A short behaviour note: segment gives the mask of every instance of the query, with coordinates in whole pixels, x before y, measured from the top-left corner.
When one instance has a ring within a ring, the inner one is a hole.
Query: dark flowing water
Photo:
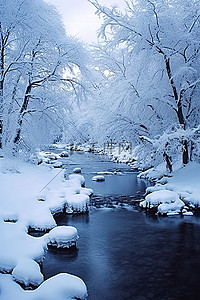
[[[163,218],[148,216],[138,208],[137,204],[130,203],[132,205],[113,209],[91,207],[89,214],[73,215],[57,215],[56,220],[58,225],[74,225],[78,230],[80,238],[77,245],[77,249],[63,250],[49,249],[43,264],[43,270],[46,279],[60,272],[66,272],[81,277],[87,285],[89,295],[88,300],[123,300],[127,299],[140,300],[150,299],[159,300],[182,300],[199,299],[200,291],[200,220],[196,217],[173,217]],[[113,195],[113,199],[123,194],[130,195],[134,196],[144,192],[146,182],[136,179],[136,173],[129,172],[126,165],[117,165],[110,162],[101,162],[96,158],[91,160],[92,155],[87,157],[83,155],[78,157],[69,157],[68,162],[68,173],[75,167],[73,160],[80,163],[86,180],[86,185],[93,188],[99,194],[104,194],[104,202],[108,194]],[[107,175],[104,183],[92,183],[91,178],[96,171],[112,170],[116,168],[121,169],[123,175]]]

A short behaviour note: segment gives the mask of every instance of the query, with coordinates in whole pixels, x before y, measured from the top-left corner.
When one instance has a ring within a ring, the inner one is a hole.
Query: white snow
[[[167,190],[159,190],[161,191],[156,191],[149,194],[145,197],[145,202],[147,205],[148,206],[157,206],[162,203],[174,203],[175,201],[179,199],[179,197],[177,193]]]
[[[89,200],[89,196],[85,194],[74,194],[76,195],[72,195],[67,199],[67,203],[68,205],[66,209],[67,209],[67,212],[78,212],[80,213],[88,211]]]
[[[51,230],[46,236],[48,245],[56,246],[58,248],[68,248],[74,245],[76,245],[76,243],[79,237],[78,238],[78,233],[76,228],[71,226],[58,226]]]
[[[36,289],[32,291],[24,291],[18,284],[13,281],[12,275],[4,275],[0,274],[0,284],[1,294],[0,296],[1,300],[43,300],[56,300],[54,299],[63,300],[72,300],[77,299],[86,300],[87,294],[87,290],[86,286],[83,281],[79,278],[75,276],[65,273],[61,273],[57,275],[50,278],[45,281]]]
[[[99,175],[112,175],[116,173],[109,171],[108,171],[100,171],[96,173]]]
[[[81,186],[85,185],[85,180],[83,176],[79,174],[70,174],[69,177],[70,180],[73,179],[78,181],[81,185]]]
[[[161,193],[164,192],[164,198],[166,194],[166,189],[168,192],[168,194],[173,191],[182,200],[177,201],[177,199],[169,205],[165,206],[166,201],[160,205],[158,210],[160,213],[164,213],[174,211],[180,212],[180,211],[185,203],[191,208],[200,207],[200,183],[199,185],[200,179],[200,164],[193,162],[189,162],[186,166],[177,168],[179,164],[177,162],[175,170],[170,177],[163,177],[156,185],[152,187],[148,187],[146,191],[151,193],[146,197],[144,201],[141,202],[141,206],[144,207],[149,204],[148,199],[151,199],[150,207],[153,205],[154,196],[151,196],[152,194],[155,195],[156,191]],[[155,173],[151,170],[142,173],[140,177],[145,177],[150,179],[154,178]],[[182,214],[185,216],[189,216],[193,214],[192,212],[187,209],[184,211],[183,209]],[[162,194],[156,194],[160,196]],[[160,168],[161,171],[161,165]]]
[[[93,190],[89,188],[81,188],[80,190],[80,194],[84,194],[90,196],[93,194]]]
[[[50,283],[45,282],[41,285],[41,289],[33,292],[25,292],[13,279],[26,285],[36,285],[40,284],[43,278],[37,263],[43,260],[48,244],[55,245],[58,247],[69,247],[75,244],[78,238],[77,229],[72,227],[61,227],[57,226],[52,214],[57,212],[61,212],[65,206],[68,206],[68,200],[79,194],[79,198],[73,201],[74,210],[85,212],[89,202],[89,198],[86,194],[91,194],[92,190],[82,188],[81,184],[85,181],[82,175],[73,174],[75,178],[68,180],[64,180],[64,170],[57,170],[46,164],[35,165],[16,159],[4,158],[0,160],[0,178],[1,186],[0,209],[0,228],[1,236],[0,259],[0,271],[5,272],[12,272],[12,275],[6,275],[0,276],[0,298],[6,300],[21,299],[32,299],[36,300],[41,299],[55,299],[55,294],[59,295],[59,299],[74,299],[74,297],[84,299],[86,294],[86,288],[83,282],[79,278],[64,274],[60,276],[52,278],[51,284],[55,291],[52,295],[48,291]],[[41,237],[33,237],[28,234],[28,228],[39,230],[53,230]],[[61,290],[59,291],[55,286],[60,284]],[[77,287],[68,283],[78,283]]]
[[[47,249],[45,240],[44,242],[41,238],[36,238],[31,236],[27,234],[27,230],[25,224],[18,221],[17,223],[12,223],[0,221],[1,242],[0,255],[0,270],[2,271],[11,272],[17,265],[22,259],[31,259],[39,262],[43,259],[46,248]]]
[[[158,213],[163,214],[175,212],[177,213],[181,212],[181,210],[185,205],[183,201],[179,199],[178,199],[176,200],[174,201],[176,202],[168,203],[163,203],[158,206]]]
[[[140,203],[140,206],[144,208],[150,208],[157,207],[158,213],[163,214],[174,212],[180,212],[181,210],[184,206],[185,205],[183,201],[180,200],[178,194],[172,191],[166,190],[158,190],[160,191],[156,191],[149,194],[145,197],[145,200]]]
[[[105,177],[102,175],[96,175],[98,176],[93,176],[92,179],[94,181],[105,181]]]
[[[40,270],[40,265],[39,267],[38,263],[33,260],[27,258],[23,258],[18,262],[16,266],[13,270],[12,273],[14,280],[25,285],[26,286],[32,285],[34,286],[38,286],[42,283],[44,279],[42,274]]]

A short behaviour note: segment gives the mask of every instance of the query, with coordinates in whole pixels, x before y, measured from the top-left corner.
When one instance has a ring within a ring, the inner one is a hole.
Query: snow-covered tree
[[[81,73],[85,69],[86,52],[80,43],[74,39],[66,36],[65,30],[59,14],[53,6],[42,0],[1,0],[0,5],[0,75],[0,143],[4,146],[15,150],[20,146],[30,147],[37,144],[37,140],[47,139],[47,135],[51,141],[64,130],[62,125],[64,116],[69,108],[69,99],[76,90],[76,86],[80,85]],[[31,136],[33,132],[37,132],[37,135]]]
[[[199,1],[163,0],[152,1],[148,0],[127,1],[127,9],[123,14],[115,6],[111,9],[101,5],[95,0],[87,0],[96,7],[98,14],[103,16],[103,23],[99,34],[104,39],[101,59],[104,70],[108,69],[109,75],[106,84],[108,88],[106,97],[112,99],[117,108],[113,116],[116,126],[119,126],[119,115],[127,121],[131,120],[132,124],[148,129],[148,139],[169,132],[179,132],[182,147],[182,159],[184,165],[188,162],[189,157],[187,133],[182,134],[189,129],[199,125],[199,111],[200,107],[198,99],[200,90],[199,85],[200,81],[199,74],[199,36],[200,26],[199,22],[200,6]],[[142,133],[142,140],[146,137]],[[105,56],[107,56],[107,61],[105,64]],[[166,149],[162,149],[164,154]],[[98,52],[102,51],[99,47]]]

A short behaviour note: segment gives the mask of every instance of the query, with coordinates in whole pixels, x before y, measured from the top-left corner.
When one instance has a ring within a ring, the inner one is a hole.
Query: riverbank
[[[58,247],[74,245],[78,237],[75,228],[64,227],[65,231],[57,225],[53,215],[66,209],[73,211],[73,209],[86,209],[91,191],[82,187],[82,183],[83,178],[75,174],[68,180],[64,179],[64,170],[52,167],[52,165],[41,164],[39,165],[12,158],[1,158],[0,165],[1,198],[0,219],[1,238],[0,261],[0,271],[5,274],[0,276],[0,300],[10,300],[17,299],[24,300],[29,299],[34,300],[40,298],[49,300],[54,299],[59,294],[59,300],[72,299],[77,298],[86,300],[87,294],[86,286],[80,278],[67,274],[60,274],[42,283],[43,277],[40,267],[40,264],[43,260],[49,244],[56,243]],[[41,231],[45,234],[40,238],[34,237],[28,234],[29,230]],[[19,286],[16,282],[21,283],[30,288],[31,286],[40,287],[32,291],[26,291]],[[56,233],[52,229],[56,227],[58,229]],[[77,196],[82,199],[73,199]]]
[[[130,143],[125,142],[117,146],[113,143],[104,145],[104,149],[100,147],[96,147],[89,145],[71,145],[73,146],[65,145],[66,148],[73,151],[82,152],[92,151],[99,154],[100,156],[107,155],[110,160],[118,164],[123,163],[127,164],[130,168],[139,172],[138,177],[152,182],[153,187],[147,187],[145,195],[146,195],[145,200],[141,199],[140,206],[147,210],[151,210],[162,215],[170,215],[168,216],[179,214],[192,216],[195,210],[199,210],[200,206],[200,187],[199,183],[200,173],[200,164],[196,162],[190,162],[184,167],[180,161],[178,161],[173,164],[173,172],[169,173],[166,167],[166,163],[164,162],[154,167],[148,167],[149,163],[145,164],[145,161],[141,166],[138,162],[136,149],[132,149]],[[52,147],[57,147],[57,144]]]
[[[200,164],[195,162],[189,162],[187,165],[183,166],[181,162],[177,161],[173,166],[173,172],[170,173],[166,168],[166,163],[164,162],[154,167],[149,168],[146,170],[141,170],[137,162],[137,157],[134,156],[134,150],[132,154],[128,148],[119,153],[119,148],[113,150],[112,154],[108,153],[111,160],[118,163],[127,163],[131,168],[140,170],[138,177],[153,182],[153,187],[147,187],[145,201],[142,200],[140,206],[145,209],[152,210],[156,213],[164,215],[172,215],[181,214],[187,216],[187,215],[191,216],[195,210],[200,209],[200,186],[199,182],[200,174]]]

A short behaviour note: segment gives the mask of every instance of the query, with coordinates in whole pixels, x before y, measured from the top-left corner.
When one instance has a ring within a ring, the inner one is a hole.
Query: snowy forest
[[[54,141],[96,142],[102,143],[110,139],[117,141],[125,140],[131,142],[136,153],[140,153],[140,159],[146,162],[146,166],[160,163],[164,156],[169,164],[170,156],[172,163],[182,157],[183,165],[192,160],[199,160],[199,105],[198,101],[199,87],[199,1],[139,1],[135,4],[132,0],[127,2],[127,8],[124,14],[115,7],[109,9],[101,5],[96,1],[89,1],[97,10],[103,21],[99,33],[99,43],[90,47],[84,45],[74,38],[67,36],[60,16],[53,6],[38,0],[30,3],[23,1],[1,1],[1,42],[0,46],[1,76],[0,84],[1,110],[1,144],[6,153],[16,155],[19,151],[29,153]]]
[[[124,11],[116,5],[103,5],[101,0],[83,0],[94,9],[101,23],[97,33],[98,42],[89,44],[67,33],[61,14],[55,6],[44,0],[0,0],[0,180],[1,184],[0,217],[0,226],[2,234],[2,246],[0,256],[0,300],[53,300],[88,299],[94,300],[107,299],[136,299],[173,300],[198,299],[196,286],[185,286],[195,290],[191,296],[181,289],[186,298],[180,298],[178,282],[171,294],[166,294],[160,299],[152,290],[151,297],[146,297],[151,275],[160,276],[157,269],[153,269],[147,280],[146,290],[139,290],[141,279],[136,270],[136,284],[125,288],[126,292],[117,298],[113,294],[106,297],[100,289],[90,298],[90,282],[87,276],[77,271],[70,275],[63,271],[52,274],[45,272],[45,265],[41,265],[48,248],[74,248],[79,237],[76,228],[67,224],[77,224],[70,216],[88,213],[91,205],[109,208],[135,205],[139,211],[153,211],[154,217],[175,215],[194,218],[200,206],[199,186],[200,166],[200,0],[126,0]],[[56,216],[63,211],[69,216],[65,226]],[[97,162],[97,154],[102,160],[106,153],[107,170]],[[113,184],[117,190],[118,184],[128,189],[115,193],[109,190]],[[129,191],[132,181],[127,178],[133,172],[137,187]],[[109,181],[111,177],[121,178],[122,182]],[[177,237],[173,224],[168,229]],[[106,261],[96,266],[99,272]],[[110,290],[109,283],[104,282],[105,290]],[[44,233],[40,235],[31,235],[30,231]],[[154,289],[163,292],[161,284]],[[74,275],[85,276],[82,280]],[[98,277],[101,281],[105,274]],[[124,217],[129,227],[128,218]],[[194,269],[189,269],[189,276]],[[192,251],[186,243],[186,248]]]

